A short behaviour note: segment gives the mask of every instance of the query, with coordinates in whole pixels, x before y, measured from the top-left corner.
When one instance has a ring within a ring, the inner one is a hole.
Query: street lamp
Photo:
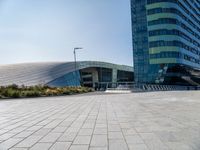
[[[74,58],[75,70],[76,78],[77,76],[77,65],[76,54],[76,50],[84,49],[80,47],[75,47],[73,52],[74,54]]]

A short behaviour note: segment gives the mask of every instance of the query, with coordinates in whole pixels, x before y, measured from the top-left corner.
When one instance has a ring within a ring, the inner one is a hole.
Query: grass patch
[[[16,98],[29,97],[33,97],[50,96],[55,96],[66,95],[79,94],[83,93],[92,92],[93,90],[93,89],[85,87],[59,87],[61,88],[56,87],[40,86],[33,86],[27,87],[29,86],[25,86],[9,85],[11,86],[1,87],[0,88],[0,98]]]

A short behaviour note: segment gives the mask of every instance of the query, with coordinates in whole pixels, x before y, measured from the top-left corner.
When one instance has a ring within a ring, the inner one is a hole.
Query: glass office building
[[[133,35],[133,45],[134,67],[135,81],[139,83],[162,84],[200,85],[200,0],[131,0],[132,25]]]

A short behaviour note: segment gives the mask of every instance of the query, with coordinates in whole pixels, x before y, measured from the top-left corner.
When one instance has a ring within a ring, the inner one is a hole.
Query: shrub
[[[14,90],[7,88],[2,91],[2,95],[6,97],[11,97],[12,95],[12,91]]]
[[[60,92],[55,89],[45,89],[47,90],[43,93],[47,96],[56,96],[62,94]]]
[[[84,87],[59,87],[61,88],[56,87],[40,86],[34,86],[30,87],[22,86],[18,87],[18,86],[14,84],[6,87],[0,87],[0,98],[13,98],[26,97],[30,97],[47,96],[53,96],[64,95],[68,95],[82,93],[90,92],[94,91],[90,88]]]
[[[2,93],[3,98],[4,97],[13,98],[19,98],[21,96],[19,91],[17,90],[9,89],[5,89]]]
[[[38,97],[42,95],[38,92],[36,91],[28,91],[26,95],[26,97]]]
[[[18,85],[14,84],[11,85],[6,88],[8,88],[16,90],[18,89]]]
[[[12,91],[11,96],[11,98],[17,98],[21,97],[20,92],[18,91]]]
[[[67,90],[63,90],[62,94],[65,95],[71,95],[72,93],[72,92]]]

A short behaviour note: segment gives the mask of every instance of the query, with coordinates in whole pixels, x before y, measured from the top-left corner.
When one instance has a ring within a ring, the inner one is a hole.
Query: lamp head
[[[75,47],[74,50],[82,49],[84,48],[79,47]]]

